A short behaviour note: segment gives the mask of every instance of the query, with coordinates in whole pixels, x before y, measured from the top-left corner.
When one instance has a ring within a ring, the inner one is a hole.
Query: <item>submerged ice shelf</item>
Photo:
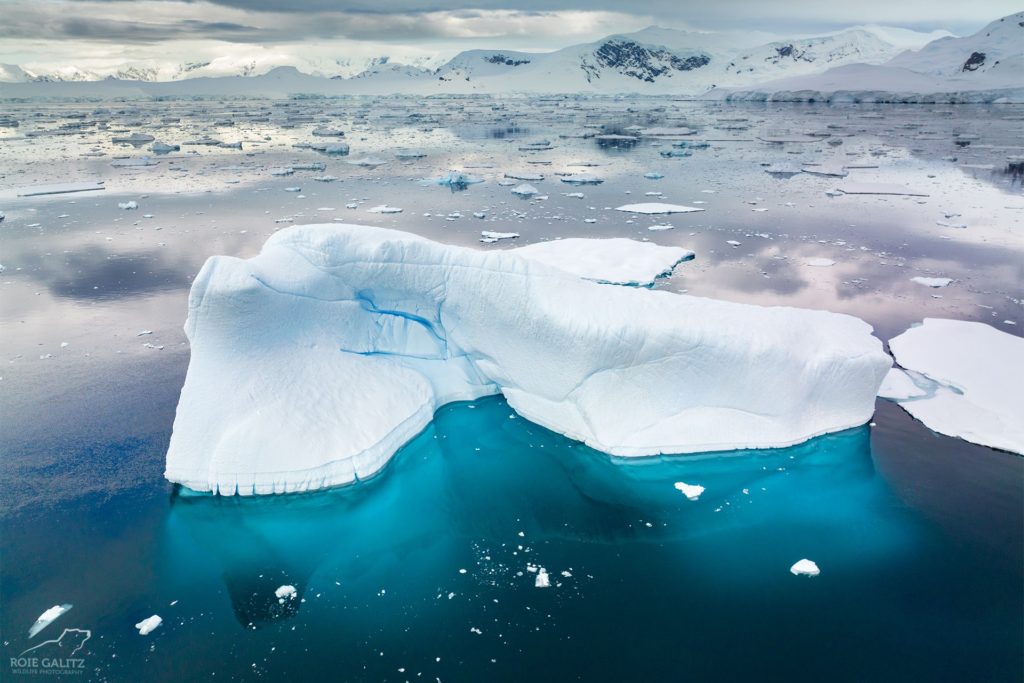
[[[293,227],[273,235],[254,259],[211,257],[193,283],[186,329],[193,350],[167,457],[166,477],[195,490],[245,494],[303,491],[348,483],[377,473],[394,453],[427,425],[441,404],[501,393],[517,414],[613,456],[638,456],[786,446],[867,422],[873,412],[875,393],[892,363],[866,323],[852,316],[784,307],[765,308],[663,292],[598,284],[510,251],[487,252],[443,245],[411,234],[363,226],[334,224]]]

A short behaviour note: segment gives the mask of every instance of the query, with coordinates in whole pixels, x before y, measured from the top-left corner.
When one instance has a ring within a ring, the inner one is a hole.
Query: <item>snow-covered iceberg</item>
[[[536,243],[518,248],[514,252],[526,258],[543,263],[587,279],[606,284],[652,286],[657,278],[670,274],[679,263],[695,258],[693,251],[681,247],[665,246],[624,238],[597,239],[569,238]]]
[[[872,416],[876,391],[892,363],[866,323],[852,316],[782,307],[766,308],[650,290],[598,284],[516,254],[516,250],[482,251],[444,245],[403,232],[355,225],[294,226],[273,235],[254,259],[211,257],[193,282],[186,329],[193,350],[168,452],[166,477],[195,490],[247,494],[301,491],[348,483],[375,474],[401,446],[426,427],[440,404],[500,393],[521,416],[612,455],[631,456],[788,446],[821,434],[862,424]]]
[[[923,323],[890,340],[890,348],[897,362],[904,370],[895,369],[882,388],[880,395],[895,401],[910,414],[935,432],[1024,455],[1024,339],[977,322],[926,318]]]

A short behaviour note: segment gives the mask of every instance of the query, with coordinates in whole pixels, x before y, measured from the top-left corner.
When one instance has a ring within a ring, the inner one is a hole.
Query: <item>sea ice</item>
[[[927,318],[921,323],[889,341],[890,346],[898,365],[932,382],[925,395],[911,395],[897,401],[902,408],[934,431],[983,445],[1024,455],[1024,362],[1024,339],[998,330],[983,323],[943,319]]]
[[[138,630],[140,635],[146,636],[162,624],[162,618],[157,615],[153,615],[134,625]]]
[[[402,212],[402,208],[390,206],[386,205],[381,205],[370,208],[367,212],[374,213],[380,213],[389,214],[400,213]]]
[[[883,183],[848,182],[838,187],[838,190],[845,194],[863,194],[920,196],[925,197],[930,195],[900,185]]]
[[[72,604],[64,604],[60,605],[56,605],[44,611],[36,620],[29,629],[29,638],[32,638],[61,616],[72,608]]]
[[[693,485],[682,482],[675,482],[674,487],[686,496],[689,500],[694,501],[698,500],[701,495],[705,490],[705,487],[698,485]]]
[[[930,277],[917,276],[910,278],[912,282],[933,288],[942,288],[947,286],[952,283],[953,279],[944,277]]]
[[[18,197],[27,197],[54,194],[73,193],[100,190],[104,190],[105,188],[102,182],[93,181],[85,182],[71,183],[51,185],[35,186],[24,188],[17,191]]]
[[[550,586],[550,577],[547,571],[544,567],[540,567],[537,572],[535,579],[535,587],[540,588],[546,588]]]
[[[536,243],[516,249],[516,254],[543,263],[586,279],[608,284],[651,286],[658,277],[670,274],[677,264],[694,258],[694,252],[680,247],[662,246],[652,243],[623,238],[600,239],[571,238]]]
[[[835,265],[835,261],[834,260],[822,257],[810,257],[804,259],[803,263],[808,266],[817,267],[829,267]]]
[[[271,236],[259,255],[249,260],[211,257],[193,281],[186,329],[192,353],[167,456],[166,477],[195,490],[249,495],[318,489],[366,478],[380,470],[397,450],[429,424],[436,409],[446,403],[500,393],[518,415],[611,455],[638,456],[787,446],[866,422],[871,416],[878,387],[892,363],[865,322],[850,316],[795,308],[753,306],[639,288],[603,286],[521,256],[516,250],[482,251],[444,245],[411,234],[366,226],[330,224],[289,227]]]
[[[794,575],[803,575],[811,577],[819,576],[820,572],[820,569],[814,561],[807,559],[801,559],[790,568],[790,572]]]
[[[705,211],[702,208],[663,203],[640,203],[636,204],[631,204],[615,207],[619,211],[646,214],[660,214],[683,213]]]
[[[297,594],[296,588],[292,585],[285,584],[278,587],[275,591],[275,595],[282,604],[286,600],[294,600]]]
[[[133,210],[138,209],[139,206],[137,202],[133,200],[129,201],[117,203],[119,208],[125,210]]]
[[[604,182],[602,178],[589,174],[581,174],[569,176],[561,177],[560,181],[567,184],[576,185],[593,185],[600,184]]]
[[[522,183],[512,188],[511,192],[514,194],[525,197],[532,196],[539,193],[538,189],[528,183]]]
[[[918,386],[907,372],[899,368],[894,367],[889,370],[878,392],[879,397],[889,400],[896,401],[925,396],[928,392]]]

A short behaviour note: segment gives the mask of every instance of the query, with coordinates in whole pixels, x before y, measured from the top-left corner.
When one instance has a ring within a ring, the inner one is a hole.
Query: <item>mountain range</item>
[[[544,53],[503,50],[468,50],[439,65],[427,60],[402,65],[380,56],[355,63],[338,58],[272,68],[253,62],[198,62],[158,68],[128,65],[104,77],[69,67],[50,74],[38,74],[14,65],[0,65],[0,95],[64,94],[178,95],[195,94],[273,94],[616,93],[671,94],[693,96],[743,93],[752,98],[766,93],[817,90],[907,90],[917,92],[1024,89],[1024,11],[995,21],[971,36],[956,37],[944,32],[928,34],[886,27],[864,26],[818,36],[765,42],[763,35],[735,32],[699,32],[653,27]]]

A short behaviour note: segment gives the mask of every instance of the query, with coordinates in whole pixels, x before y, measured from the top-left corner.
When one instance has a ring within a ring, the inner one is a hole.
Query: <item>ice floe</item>
[[[790,572],[794,575],[800,576],[801,575],[812,577],[818,576],[820,574],[820,570],[818,566],[814,561],[807,559],[801,559],[790,568]]]
[[[646,286],[653,285],[657,278],[671,273],[678,263],[694,258],[694,252],[680,247],[663,246],[625,238],[596,239],[580,238],[569,238],[536,243],[515,249],[517,254],[593,281],[610,284]]]
[[[153,615],[134,625],[136,629],[138,629],[140,635],[144,636],[149,634],[161,625],[163,621],[161,617],[157,615]]]
[[[29,629],[29,638],[32,638],[61,616],[72,608],[72,604],[62,604],[51,607],[43,612],[35,621]]]
[[[102,182],[89,181],[83,182],[34,186],[17,190],[17,196],[22,197],[27,197],[54,194],[74,193],[101,190],[106,189]]]
[[[705,211],[703,208],[663,203],[640,203],[636,204],[630,204],[616,207],[616,210],[626,212],[646,214],[652,215],[657,214],[684,213]]]
[[[688,500],[694,501],[698,500],[705,490],[705,486],[689,484],[682,482],[676,482],[673,487],[682,493],[686,496]]]
[[[902,397],[893,387],[893,379],[886,382],[887,392],[895,394],[898,405],[935,432],[1024,455],[1024,339],[1001,331],[983,323],[944,319],[926,318],[923,323],[890,340],[889,345],[898,364],[915,375],[920,392],[905,391]]]
[[[317,489],[370,477],[430,422],[435,410],[445,403],[501,393],[519,415],[606,453],[633,456],[786,446],[868,421],[878,388],[891,363],[867,324],[852,316],[784,307],[759,307],[639,288],[603,286],[523,257],[514,250],[482,251],[444,245],[411,234],[366,226],[330,224],[289,227],[271,236],[258,256],[248,260],[213,256],[193,280],[186,330],[192,353],[167,456],[166,477],[195,490],[245,495]]]
[[[947,286],[953,282],[953,278],[941,277],[932,277],[916,276],[911,278],[911,281],[931,288],[942,288]]]

